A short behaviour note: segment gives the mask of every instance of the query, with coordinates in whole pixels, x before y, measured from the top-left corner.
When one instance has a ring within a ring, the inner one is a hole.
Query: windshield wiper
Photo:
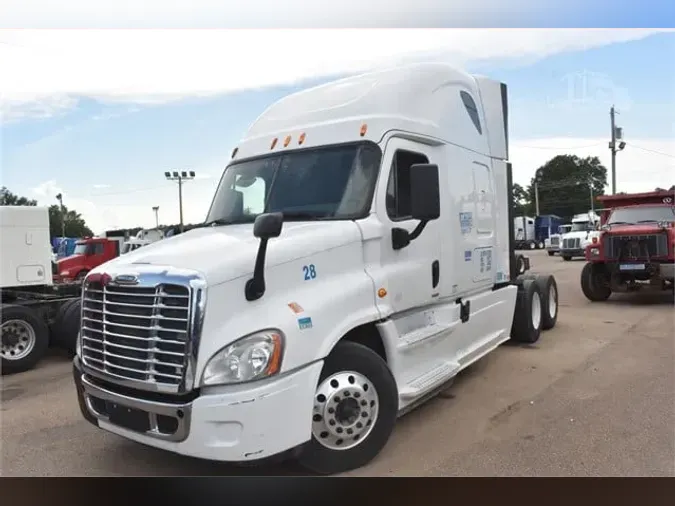
[[[254,220],[249,217],[245,217],[247,218],[227,219],[221,218],[212,220],[199,225],[199,227],[217,226],[221,226],[237,224],[241,224],[252,223]]]
[[[295,220],[304,221],[316,221],[323,220],[329,217],[327,214],[319,214],[310,212],[302,211],[282,211],[283,216],[285,220],[291,221]]]
[[[616,225],[632,225],[635,223],[631,223],[622,221],[617,221],[613,222],[606,224],[611,227],[611,226]]]

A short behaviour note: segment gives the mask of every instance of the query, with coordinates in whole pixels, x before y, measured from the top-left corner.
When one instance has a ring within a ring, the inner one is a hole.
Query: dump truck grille
[[[604,253],[606,258],[628,260],[647,259],[655,257],[668,257],[668,245],[667,236],[664,232],[657,234],[633,235],[611,235],[607,237],[604,243]]]

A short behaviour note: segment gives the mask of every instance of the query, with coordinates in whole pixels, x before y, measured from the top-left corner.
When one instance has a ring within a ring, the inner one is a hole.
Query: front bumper
[[[276,379],[235,386],[206,388],[194,398],[180,402],[169,399],[150,399],[148,394],[124,391],[112,384],[104,384],[84,372],[78,356],[73,362],[73,373],[80,409],[85,419],[100,428],[137,442],[183,455],[212,460],[235,462],[263,459],[297,447],[311,438],[313,398],[323,362],[317,362]],[[112,423],[110,417],[121,410],[135,419],[136,430]]]
[[[575,248],[573,249],[560,249],[558,250],[560,255],[562,256],[579,257],[585,257],[585,249],[579,248]]]

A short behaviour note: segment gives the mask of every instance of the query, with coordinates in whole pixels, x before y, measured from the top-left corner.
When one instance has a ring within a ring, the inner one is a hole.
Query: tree
[[[37,206],[37,200],[31,200],[25,197],[21,197],[15,194],[10,191],[3,185],[0,189],[0,206]]]
[[[65,221],[65,237],[78,237],[93,236],[93,232],[88,227],[85,221],[80,214],[63,206],[63,214],[59,205],[51,205],[49,209],[50,237],[61,237],[63,233],[63,221]]]
[[[581,158],[575,155],[558,155],[536,170],[527,191],[531,203],[535,203],[535,182],[538,192],[539,210],[541,214],[554,214],[564,218],[570,218],[574,215],[588,212],[591,208],[591,189],[595,207],[595,198],[599,195],[603,195],[607,184],[607,169],[601,163],[598,157],[591,157]]]
[[[513,203],[516,216],[517,215],[527,215],[531,213],[531,204],[528,192],[518,183],[513,183]]]

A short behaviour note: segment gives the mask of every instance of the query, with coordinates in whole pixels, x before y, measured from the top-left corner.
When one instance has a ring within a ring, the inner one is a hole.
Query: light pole
[[[611,135],[611,139],[609,143],[609,148],[611,151],[611,162],[612,194],[616,194],[616,153],[624,149],[626,144],[623,140],[623,133],[622,128],[615,126],[615,116],[617,114],[613,105],[610,110]],[[617,148],[617,140],[620,141]]]
[[[174,171],[170,172],[166,171],[165,174],[166,179],[172,181],[177,181],[178,183],[179,202],[180,224],[181,233],[184,232],[183,212],[182,199],[182,185],[184,181],[191,180],[195,178],[195,171],[180,171],[182,172]]]
[[[159,223],[158,214],[159,206],[153,206],[152,208],[155,214],[156,222],[156,228],[159,228]]]
[[[59,203],[60,204],[62,232],[62,237],[64,240],[66,235],[65,232],[65,215],[62,197],[62,193],[60,193],[56,195],[56,199]]]

